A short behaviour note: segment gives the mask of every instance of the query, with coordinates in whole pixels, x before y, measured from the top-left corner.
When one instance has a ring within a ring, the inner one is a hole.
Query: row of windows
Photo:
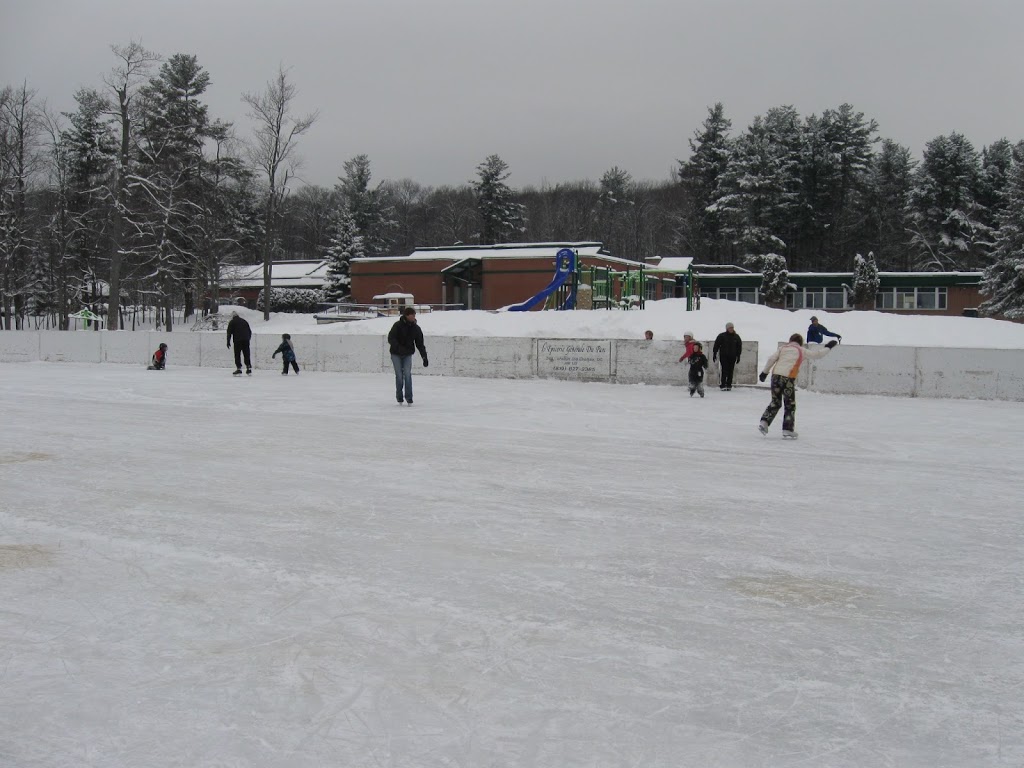
[[[944,286],[933,288],[889,288],[881,290],[876,294],[875,309],[910,310],[945,310],[947,306],[947,290]],[[787,292],[785,307],[792,309],[851,309],[853,305],[849,291],[844,287],[824,287],[822,288],[803,288]],[[759,303],[759,290],[754,288],[706,288],[701,291],[702,296],[713,299],[721,299],[751,303]]]

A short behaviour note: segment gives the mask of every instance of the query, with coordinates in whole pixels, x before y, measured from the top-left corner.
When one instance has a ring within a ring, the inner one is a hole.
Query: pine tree
[[[349,298],[351,287],[350,267],[352,259],[364,257],[363,237],[359,234],[354,216],[346,209],[341,209],[329,231],[328,245],[324,251],[328,262],[327,273],[327,284],[325,288],[325,300],[333,302],[339,302]]]
[[[912,186],[912,177],[915,165],[909,149],[887,139],[882,142],[879,153],[874,157],[870,170],[865,205],[866,220],[865,233],[866,242],[872,244],[882,268],[889,270],[909,271],[911,266],[906,202]]]
[[[691,155],[688,161],[680,161],[679,180],[688,195],[687,206],[683,227],[686,250],[703,260],[713,263],[721,262],[726,255],[727,245],[723,239],[722,213],[715,204],[725,193],[723,185],[728,168],[731,151],[729,133],[732,127],[731,121],[726,118],[723,105],[719,102],[709,109],[701,129],[689,141]]]
[[[633,198],[634,183],[631,174],[617,167],[612,167],[601,178],[601,191],[594,211],[597,236],[613,254],[622,254],[630,250],[629,243],[631,214],[635,204]]]
[[[999,219],[999,229],[995,241],[992,264],[985,270],[981,290],[988,297],[980,308],[985,315],[999,315],[1014,320],[1024,319],[1024,141],[1014,146],[1013,159],[1006,185],[1006,205]]]
[[[855,306],[862,308],[872,308],[880,285],[878,270],[873,253],[869,252],[866,258],[857,253],[854,260],[854,276],[852,290],[853,295],[852,300]]]
[[[787,264],[783,256],[773,253],[748,256],[745,260],[745,265],[762,272],[762,283],[760,287],[760,292],[764,299],[766,304],[776,306],[784,306],[786,293],[792,286],[789,281]]]
[[[363,154],[354,157],[344,163],[345,174],[335,187],[335,191],[342,199],[345,206],[353,218],[358,234],[362,237],[366,254],[372,256],[386,254],[390,247],[392,234],[396,226],[393,207],[388,202],[383,182],[374,188],[370,188],[371,176],[370,161],[367,155]]]
[[[971,143],[961,134],[936,137],[926,145],[921,165],[916,170],[909,198],[908,209],[912,233],[909,243],[916,259],[916,268],[935,271],[975,269],[985,264],[991,244],[991,231],[982,220],[983,212],[977,198],[980,187],[981,168],[978,154]]]
[[[509,175],[508,166],[498,155],[490,155],[477,168],[479,180],[469,182],[475,191],[478,213],[481,221],[480,242],[484,244],[495,244],[507,242],[515,235],[525,231],[525,211],[522,205],[514,201],[512,190],[505,182]]]

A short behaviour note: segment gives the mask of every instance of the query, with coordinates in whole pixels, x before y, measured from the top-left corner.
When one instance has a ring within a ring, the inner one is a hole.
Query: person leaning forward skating
[[[740,361],[742,350],[742,341],[740,337],[735,331],[733,323],[729,322],[726,326],[726,330],[717,336],[712,349],[712,361],[720,363],[721,370],[720,389],[728,391],[732,389],[734,368]]]
[[[247,321],[235,312],[233,312],[227,327],[227,347],[231,348],[234,341],[234,359],[236,367],[233,375],[240,375],[242,371],[242,359],[244,359],[247,375],[252,373],[250,350],[252,331]]]
[[[816,316],[810,317],[810,324],[808,328],[806,342],[808,345],[813,344],[821,344],[826,336],[834,338],[841,343],[842,339],[841,335],[830,331],[823,325],[819,323]]]
[[[784,405],[783,430],[783,437],[796,438],[795,423],[796,408],[795,385],[800,367],[805,358],[816,359],[823,357],[839,343],[833,339],[827,345],[803,348],[803,337],[798,333],[792,335],[788,342],[771,355],[758,379],[763,383],[771,372],[771,402],[762,415],[758,428],[762,434],[767,435],[769,428],[780,408]]]
[[[392,327],[388,335],[390,352],[395,374],[396,397],[398,404],[406,403],[413,405],[412,370],[412,357],[415,350],[419,351],[425,369],[429,364],[422,331],[417,324],[415,307],[407,306],[402,311],[402,316]]]

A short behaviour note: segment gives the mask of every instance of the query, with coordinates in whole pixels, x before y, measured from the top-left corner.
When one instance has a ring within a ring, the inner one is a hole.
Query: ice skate
[[[782,434],[784,438],[797,439],[798,433],[794,430],[783,430]]]
[[[232,375],[240,375],[242,374],[242,370],[239,368],[239,369],[234,370]]]
[[[767,422],[761,421],[758,426],[758,429],[761,434],[767,436],[769,430],[769,426]]]

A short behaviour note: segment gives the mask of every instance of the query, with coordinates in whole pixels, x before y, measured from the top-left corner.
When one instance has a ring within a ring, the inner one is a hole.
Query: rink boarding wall
[[[686,366],[677,362],[683,345],[678,341],[432,336],[427,339],[430,367],[423,370],[416,355],[414,362],[417,375],[489,378],[546,378],[631,384],[686,385]],[[827,393],[1024,401],[1024,350],[881,347],[841,345],[823,359],[804,362],[798,381],[800,388]],[[220,332],[166,334],[153,331],[0,331],[0,362],[52,362],[146,364],[161,340],[169,344],[169,366],[195,366],[233,369],[233,356]],[[376,335],[292,334],[299,363],[304,369],[335,372],[390,373],[392,369],[386,338]],[[279,335],[255,334],[251,346],[254,368],[268,370],[280,369],[281,360],[270,357],[280,343]],[[757,382],[757,342],[743,342],[743,355],[734,375],[735,385],[752,385]],[[719,386],[719,368],[711,363],[705,382],[708,387]]]

